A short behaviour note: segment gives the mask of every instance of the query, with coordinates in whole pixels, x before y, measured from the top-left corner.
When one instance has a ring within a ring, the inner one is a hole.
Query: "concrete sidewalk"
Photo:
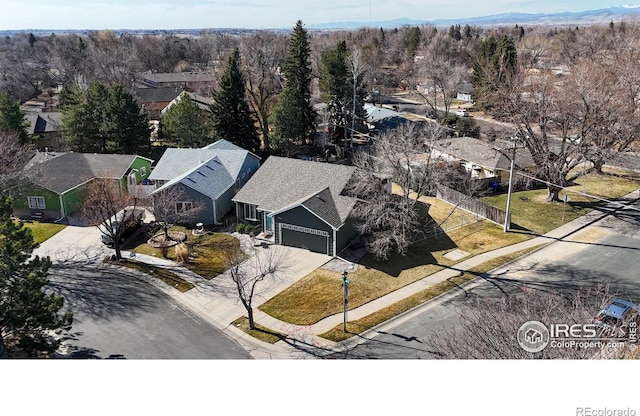
[[[172,261],[138,254],[134,257],[139,261],[170,269],[195,285],[194,289],[181,293],[150,276],[145,279],[156,285],[242,345],[253,357],[261,359],[278,359],[309,358],[338,350],[354,341],[335,343],[317,336],[344,322],[342,313],[330,316],[310,326],[299,326],[280,321],[264,313],[258,307],[253,309],[256,323],[287,336],[286,340],[271,344],[253,338],[231,324],[236,319],[247,314],[244,308],[240,303],[229,275],[223,274],[211,280],[205,280]],[[396,302],[400,301],[433,285],[446,280],[489,260],[525,249],[560,242],[551,248],[538,250],[539,256],[528,256],[534,261],[548,261],[552,257],[565,255],[586,246],[574,238],[580,231],[604,217],[610,213],[595,210],[590,213],[536,238],[475,256],[363,305],[348,312],[349,321],[360,319]],[[268,299],[328,261],[329,257],[294,249],[290,262],[291,269],[286,278],[263,294],[263,301]],[[629,202],[637,198],[639,193],[635,192],[623,198]],[[408,311],[382,325],[391,325],[395,319],[401,319],[412,311]],[[375,327],[367,332],[374,333]],[[367,337],[365,332],[360,339]],[[244,239],[249,237],[237,235]]]

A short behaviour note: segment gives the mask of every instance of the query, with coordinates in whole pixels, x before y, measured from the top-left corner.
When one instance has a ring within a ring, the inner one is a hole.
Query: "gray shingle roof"
[[[37,162],[27,165],[34,169],[38,169],[38,175],[37,184],[60,194],[72,189],[93,178],[100,178],[119,179],[123,177],[137,156],[133,155],[100,154],[78,153],[65,153],[41,162]],[[41,156],[36,155],[39,160],[43,160]]]
[[[179,102],[184,96],[188,96],[191,101],[197,105],[200,110],[206,111],[210,111],[209,107],[211,103],[211,99],[197,94],[186,91],[182,91],[178,96],[171,100],[167,106],[163,110],[162,108],[161,114],[164,115],[171,107]]]
[[[205,147],[196,149],[186,148],[168,148],[164,153],[153,170],[148,179],[153,180],[170,181],[190,171],[217,156],[220,163],[224,164],[230,175],[236,178],[246,158],[251,153],[225,140],[220,140]]]
[[[148,88],[137,88],[136,92],[141,102],[146,103],[170,102],[178,96],[181,90],[175,87],[166,87],[152,88],[146,87]]]
[[[279,210],[290,205],[304,201],[328,188],[331,192],[337,211],[342,219],[345,209],[349,205],[349,201],[345,201],[338,197],[355,171],[355,167],[318,162],[306,161],[296,159],[270,156],[233,199],[233,201],[255,205],[261,210],[271,212]]]
[[[29,123],[27,130],[27,134],[31,135],[52,132],[60,131],[62,113],[58,112],[43,112],[41,113],[27,113],[26,117]]]
[[[221,161],[219,157],[216,156],[189,171],[175,178],[153,192],[159,192],[179,183],[183,184],[215,200],[232,185],[235,183],[235,176],[232,176]]]
[[[435,143],[434,148],[438,151],[443,153],[481,166],[488,169],[509,170],[510,166],[510,158],[505,155],[505,153],[510,155],[512,151],[507,147],[512,145],[510,144],[499,142],[492,144],[470,137],[454,137],[441,140]],[[530,153],[526,148],[518,148],[516,156],[516,164],[522,168],[529,168],[535,166]]]
[[[333,195],[330,188],[328,187],[323,190],[313,195],[301,204],[315,214],[322,218],[328,223],[335,228],[339,228],[346,220],[354,206],[356,202],[356,198],[339,195]]]

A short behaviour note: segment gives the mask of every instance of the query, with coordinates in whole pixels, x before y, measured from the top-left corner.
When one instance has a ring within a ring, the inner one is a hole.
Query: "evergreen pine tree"
[[[345,41],[339,41],[336,48],[325,51],[321,54],[321,61],[322,65],[320,73],[320,82],[319,84],[322,101],[326,103],[329,116],[328,123],[329,136],[331,141],[341,140],[347,137],[346,130],[346,106],[345,101],[348,94],[347,90],[348,80],[347,81],[348,71],[346,61],[348,55]]]
[[[303,144],[315,133],[316,114],[311,104],[311,91],[310,86],[312,78],[312,73],[310,61],[310,47],[307,33],[303,26],[302,21],[298,21],[293,31],[288,47],[286,59],[284,64],[285,86],[278,98],[278,102],[274,109],[272,116],[272,124],[274,128],[273,146],[281,151],[287,151],[292,143]]]
[[[101,121],[100,130],[101,136],[106,138],[106,144],[104,152],[109,153],[140,154],[147,155],[150,150],[150,129],[146,112],[139,106],[131,94],[125,91],[121,85],[115,84],[109,91],[108,98],[103,106],[103,117]]]
[[[216,139],[224,139],[252,152],[258,151],[260,147],[260,142],[255,123],[255,119],[246,98],[245,80],[240,68],[240,54],[237,47],[230,56],[225,69],[219,81],[219,88],[213,92],[211,108],[211,123]]]
[[[22,143],[26,143],[27,137],[27,130],[26,132],[27,123],[25,119],[25,112],[20,109],[19,101],[12,99],[6,91],[0,91],[0,130],[9,133],[14,133],[18,135]]]
[[[34,242],[30,229],[24,227],[22,223],[14,221],[11,217],[12,212],[11,199],[0,193],[0,350],[5,349],[11,354],[12,347],[16,347],[27,352],[31,356],[37,351],[53,351],[58,345],[46,342],[46,331],[63,327],[71,322],[71,316],[68,312],[65,316],[58,315],[63,303],[63,298],[57,295],[45,293],[44,288],[48,282],[47,275],[51,262],[49,258],[31,257],[32,251],[38,245]]]
[[[167,140],[175,144],[180,147],[202,147],[208,144],[209,140],[209,133],[206,127],[206,118],[205,114],[189,96],[187,93],[183,93],[180,98],[175,104],[168,108],[162,118],[160,126],[160,134],[163,140]]]

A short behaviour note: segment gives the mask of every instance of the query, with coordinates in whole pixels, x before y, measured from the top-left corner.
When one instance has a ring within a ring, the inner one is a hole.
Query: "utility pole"
[[[342,278],[343,300],[343,332],[347,333],[347,319],[348,301],[348,297],[350,293],[348,286],[350,282],[347,278],[348,274],[346,270],[342,274]]]
[[[512,192],[512,180],[514,167],[515,149],[514,151],[514,158],[511,159],[510,166],[509,181],[508,188],[508,192],[506,206],[506,211],[504,227],[504,232],[508,232],[510,225],[510,203]]]
[[[506,206],[506,211],[504,227],[504,232],[508,232],[510,225],[510,214],[511,216],[510,207],[510,203],[512,194],[512,190],[513,174],[515,162],[517,142],[518,141],[514,140],[513,145],[513,153],[510,164],[509,182],[508,187],[508,192]]]

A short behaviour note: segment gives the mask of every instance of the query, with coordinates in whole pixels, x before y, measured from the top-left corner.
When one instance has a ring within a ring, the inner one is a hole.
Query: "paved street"
[[[425,305],[403,318],[395,320],[385,326],[380,327],[369,340],[361,339],[344,348],[343,352],[331,355],[335,358],[398,359],[424,359],[435,358],[426,343],[429,338],[443,329],[459,326],[459,310],[476,297],[491,297],[497,299],[523,287],[555,291],[608,282],[611,291],[625,294],[638,302],[640,298],[640,279],[638,255],[640,251],[640,212],[626,209],[621,210],[586,229],[577,232],[573,240],[557,242],[518,261],[499,269],[482,281],[477,280],[468,286],[449,293],[438,300]],[[590,235],[604,236],[594,242],[582,242],[583,238]]]
[[[68,334],[64,334],[65,342],[61,352],[66,356],[74,358],[178,359],[246,359],[251,357],[240,345],[155,286],[144,281],[125,269],[102,264],[99,259],[109,253],[99,241],[94,227],[68,227],[43,244],[35,253],[42,255],[50,255],[56,264],[50,270],[50,288],[65,297],[65,309],[71,310],[74,315],[73,326]]]
[[[235,342],[152,285],[121,269],[108,266],[98,267],[86,265],[80,268],[60,266],[54,267],[50,273],[52,289],[65,297],[66,305],[74,314],[74,322],[62,352],[73,358],[190,359],[240,359],[251,358],[248,353]]]

